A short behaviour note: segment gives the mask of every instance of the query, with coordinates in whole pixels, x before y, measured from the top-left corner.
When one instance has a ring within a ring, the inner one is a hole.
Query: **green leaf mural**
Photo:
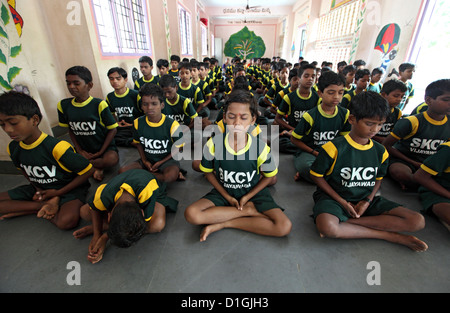
[[[22,45],[17,46],[13,47],[11,49],[11,55],[10,53],[11,57],[15,58],[13,57],[16,57],[20,53],[22,49]]]
[[[252,31],[251,31],[245,26],[242,30],[230,36],[229,40],[225,44],[224,52],[225,56],[229,57],[233,57],[237,56],[242,59],[259,58],[263,56],[266,50],[265,44],[262,38],[258,36]]]
[[[22,50],[22,44],[12,46],[10,38],[6,27],[11,21],[9,9],[2,3],[0,9],[0,47],[5,48],[4,50],[0,49],[0,64],[6,65],[6,72],[1,73],[5,75],[0,75],[0,87],[7,90],[12,90],[12,82],[20,73],[22,69],[18,67],[11,64],[11,58],[16,58],[20,54]]]
[[[3,22],[3,24],[7,25],[9,23],[10,19],[9,11],[7,7],[6,6],[2,4],[1,10],[1,14],[0,15]]]

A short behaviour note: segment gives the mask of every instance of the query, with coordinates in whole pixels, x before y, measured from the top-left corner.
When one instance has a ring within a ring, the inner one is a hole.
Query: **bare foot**
[[[185,181],[186,179],[184,175],[183,175],[181,171],[180,171],[178,175],[177,181]]]
[[[219,224],[212,224],[205,227],[204,227],[200,236],[200,242],[202,242],[206,241],[207,237],[214,232],[218,231],[224,228],[224,225],[221,223],[217,223]]]
[[[300,179],[300,173],[298,172],[297,171],[294,177],[294,180],[297,181],[301,180]]]
[[[38,212],[37,215],[38,218],[44,218],[49,220],[53,218],[55,216],[59,209],[59,204],[60,198],[58,197],[54,197],[48,200],[47,200]]]
[[[87,225],[89,226],[86,226],[73,232],[73,236],[77,239],[81,239],[93,234],[93,229],[92,225]]]
[[[99,169],[95,169],[94,173],[93,174],[93,178],[98,181],[101,182],[103,180],[104,176],[104,171]]]
[[[423,252],[427,250],[428,248],[427,244],[416,237],[409,235],[405,235],[399,234],[399,239],[397,242],[404,245],[417,252]]]

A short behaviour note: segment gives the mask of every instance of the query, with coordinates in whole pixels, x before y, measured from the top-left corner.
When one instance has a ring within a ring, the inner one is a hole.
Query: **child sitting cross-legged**
[[[365,92],[355,96],[350,104],[350,112],[349,121],[352,127],[348,135],[336,138],[321,147],[317,158],[311,167],[311,177],[318,187],[313,196],[315,204],[313,210],[316,226],[321,236],[335,238],[374,238],[404,245],[415,251],[425,251],[428,247],[426,243],[413,236],[403,234],[399,232],[413,232],[422,229],[425,225],[424,217],[419,213],[410,210],[392,201],[376,195],[387,170],[389,156],[385,147],[377,142],[370,139],[379,131],[390,111],[387,101],[379,94],[372,92]]]
[[[277,172],[277,168],[274,160],[266,143],[248,133],[249,128],[254,124],[258,115],[257,106],[254,98],[249,91],[237,90],[228,95],[224,108],[224,123],[226,127],[224,134],[217,134],[206,142],[200,168],[213,187],[209,193],[186,208],[185,217],[188,222],[195,225],[207,225],[203,230],[200,236],[200,241],[205,241],[209,235],[224,228],[235,228],[263,235],[281,237],[289,234],[292,226],[290,221],[283,211],[274,201],[269,191],[266,187],[271,183]]]

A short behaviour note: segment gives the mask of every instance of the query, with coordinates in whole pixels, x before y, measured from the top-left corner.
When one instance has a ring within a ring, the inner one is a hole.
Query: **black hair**
[[[153,83],[146,83],[140,88],[139,93],[142,99],[142,97],[147,96],[157,97],[162,104],[164,101],[164,92],[162,88],[162,87]]]
[[[355,81],[357,81],[365,76],[367,76],[368,74],[369,78],[371,74],[369,70],[367,69],[359,69],[361,70],[357,70],[355,76]]]
[[[161,87],[162,88],[171,87],[175,87],[177,86],[177,82],[175,78],[172,75],[166,74],[160,78],[159,84]]]
[[[158,68],[164,67],[168,68],[169,67],[169,63],[168,60],[164,59],[159,59],[156,64]]]
[[[108,78],[111,74],[118,72],[117,73],[125,79],[127,78],[127,72],[122,68],[118,67],[114,67],[110,69],[107,74]]]
[[[257,118],[258,116],[258,106],[254,97],[248,90],[244,90],[240,89],[234,90],[233,88],[233,90],[228,96],[225,102],[223,111],[225,115],[227,113],[228,107],[231,103],[241,103],[248,104],[249,106],[250,111],[253,117]]]
[[[153,66],[153,61],[151,57],[147,56],[141,56],[143,57],[139,58],[139,63],[147,63],[151,66]]]
[[[283,62],[279,62],[278,65],[280,71],[284,69],[285,68],[291,69],[290,68],[287,63]]]
[[[314,65],[310,64],[308,64],[304,65],[305,66],[299,68],[298,72],[298,76],[301,77],[305,71],[305,70],[310,69],[316,70],[316,67]]]
[[[248,91],[249,82],[246,76],[237,76],[234,82],[233,90],[246,90]]]
[[[303,61],[299,63],[299,66],[302,67],[307,65],[310,63],[307,61]]]
[[[348,107],[350,114],[354,115],[357,121],[366,118],[376,118],[383,119],[387,118],[390,114],[391,110],[387,101],[387,100],[378,93],[369,91],[363,92],[354,96]]]
[[[356,72],[356,66],[352,65],[347,65],[342,71],[342,73],[345,77],[348,73],[355,72]]]
[[[171,61],[175,61],[180,62],[181,60],[179,56],[177,55],[171,55],[170,60]]]
[[[385,72],[386,71],[382,68],[378,67],[379,68],[374,68],[371,73],[372,77],[374,75],[380,74],[384,74]]]
[[[381,90],[381,93],[385,93],[388,95],[392,92],[396,90],[400,90],[401,92],[405,92],[407,91],[407,87],[406,84],[401,81],[396,79],[392,79],[384,83],[384,84]]]
[[[211,64],[219,63],[218,62],[218,60],[216,58],[212,57],[210,60]]]
[[[365,66],[366,64],[366,62],[365,61],[360,59],[361,60],[357,60],[352,64],[356,67],[361,66]]]
[[[135,202],[123,202],[116,205],[112,213],[107,233],[111,243],[119,247],[124,248],[129,247],[135,243],[145,234],[147,227],[142,211],[138,204]]]
[[[413,69],[415,68],[415,64],[409,63],[404,63],[399,66],[399,72],[403,72],[409,69]]]
[[[342,61],[337,64],[338,68],[342,66],[345,66],[343,67],[347,66],[347,62],[346,61]]]
[[[277,62],[273,62],[271,65],[271,70],[274,71],[280,71],[280,68],[278,63]]]
[[[190,62],[191,68],[192,69],[194,68],[199,69],[200,67],[200,62],[199,62],[195,60],[191,60]]]
[[[298,76],[298,69],[294,68],[295,69],[290,70],[289,75],[289,81],[293,78],[297,76]]]
[[[444,94],[445,93],[450,93],[450,79],[443,79],[435,81],[428,85],[425,91],[425,97],[430,97],[434,99]]]
[[[181,62],[180,64],[179,62],[178,69],[179,70],[180,70],[184,68],[190,70],[191,70],[192,67],[190,63],[188,62]]]
[[[246,71],[244,67],[241,65],[237,65],[239,66],[235,66],[233,70],[233,75],[234,75],[240,71]]]
[[[92,80],[92,75],[89,69],[83,66],[73,66],[66,71],[65,75],[66,77],[69,75],[75,75],[79,76],[82,80],[84,80],[86,84],[91,83],[93,79]]]
[[[31,96],[15,91],[10,91],[4,93],[0,95],[0,113],[4,114],[8,116],[21,115],[27,117],[28,120],[35,115],[39,116],[39,121],[42,120],[42,114],[39,107],[37,103]]]
[[[198,70],[199,69],[202,67],[206,68],[204,69],[209,69],[208,64],[205,62],[199,62]]]
[[[328,86],[332,85],[336,85],[341,86],[339,85],[345,86],[345,79],[340,75],[332,71],[325,71],[319,78],[317,86],[320,91],[323,92]]]

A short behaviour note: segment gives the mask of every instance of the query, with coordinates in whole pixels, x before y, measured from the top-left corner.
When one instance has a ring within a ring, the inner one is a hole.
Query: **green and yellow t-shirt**
[[[229,133],[221,134],[217,135],[209,139],[204,148],[203,157],[199,168],[206,173],[210,173],[215,172],[216,178],[228,193],[233,197],[239,199],[253,189],[259,181],[261,173],[266,177],[272,177],[276,175],[278,171],[275,161],[272,157],[270,151],[270,147],[264,142],[254,137],[247,133],[247,145],[241,150],[236,152],[229,144]]]
[[[420,114],[407,117],[399,120],[395,125],[391,133],[392,136],[398,140],[393,147],[397,149],[409,158],[422,163],[426,158],[435,153],[439,145],[449,140],[450,136],[450,123],[447,116],[441,121],[436,121],[431,118],[426,111]]]
[[[90,96],[87,100],[81,103],[77,103],[74,98],[64,99],[58,103],[58,109],[59,125],[63,127],[70,127],[71,130],[76,137],[77,141],[83,150],[93,153],[98,152],[102,147],[108,132],[112,129],[118,127],[118,125],[112,114],[106,101]],[[110,145],[115,146],[114,139]]]
[[[188,87],[182,87],[180,82],[178,85],[177,93],[182,96],[189,99],[193,105],[195,110],[197,110],[198,106],[203,103],[205,102],[201,89],[197,86],[191,83],[190,83]]]
[[[92,164],[85,158],[81,155],[76,153],[73,147],[66,141],[60,140],[46,134],[42,133],[38,139],[33,143],[29,145],[22,142],[13,141],[8,145],[7,150],[14,165],[25,173],[31,183],[36,187],[43,189],[61,189],[72,181],[79,175],[83,175],[92,168]]]
[[[351,129],[351,126],[348,121],[349,114],[349,110],[336,105],[334,114],[329,114],[325,113],[320,105],[319,105],[304,114],[292,134],[294,138],[301,140],[309,147],[313,149],[316,149],[338,136],[343,136],[348,134]]]
[[[333,189],[336,192],[345,200],[351,202],[358,202],[371,194],[377,180],[381,180],[387,172],[389,155],[385,147],[377,142],[372,140],[366,145],[361,145],[355,142],[348,134],[342,137],[338,137],[319,148],[319,154],[310,169],[310,174],[317,177],[323,177]],[[319,193],[324,191],[318,189]]]
[[[131,90],[127,88],[127,90],[124,94],[120,95],[116,94],[116,92],[112,92],[107,95],[106,101],[109,106],[111,111],[116,117],[118,121],[122,120],[130,124],[132,124],[135,119],[143,115],[143,113],[139,105],[140,99],[139,93],[135,90]]]
[[[91,209],[102,212],[111,212],[117,201],[122,195],[124,191],[128,192],[135,197],[137,203],[144,213],[144,218],[147,222],[151,220],[154,210],[155,204],[160,192],[160,187],[157,180],[153,174],[145,170],[139,169],[133,169],[122,173],[112,178],[107,184],[103,184],[98,187],[93,197],[88,200],[88,203]]]
[[[277,113],[283,116],[287,115],[287,121],[290,126],[296,127],[304,113],[317,106],[320,104],[320,98],[316,92],[311,89],[310,93],[308,97],[301,97],[299,88],[297,90],[288,94],[284,96],[283,100],[278,108]]]
[[[440,145],[436,153],[425,160],[421,166],[421,168],[428,173],[433,176],[437,183],[438,183],[446,189],[450,189],[450,142],[447,142]]]
[[[391,132],[398,120],[400,120],[402,116],[402,111],[396,107],[395,108],[391,108],[391,112],[389,116],[387,117],[385,122],[382,126],[380,130],[377,134],[376,136],[383,137],[387,137]]]
[[[165,105],[162,113],[181,124],[185,125],[189,125],[194,118],[198,117],[198,113],[195,110],[190,100],[184,97],[177,94],[177,99],[174,103],[170,103],[166,98],[165,101]]]
[[[147,160],[153,163],[161,160],[171,153],[172,146],[174,145],[178,148],[182,147],[183,143],[181,142],[183,135],[178,122],[162,114],[161,120],[157,123],[150,122],[146,116],[142,116],[134,121],[134,131],[133,142],[142,144]]]
[[[150,83],[159,85],[159,81],[160,77],[158,76],[151,76],[153,77],[149,80],[145,80],[144,76],[141,77],[135,81],[134,88],[134,90],[140,91],[138,90],[146,83]]]

